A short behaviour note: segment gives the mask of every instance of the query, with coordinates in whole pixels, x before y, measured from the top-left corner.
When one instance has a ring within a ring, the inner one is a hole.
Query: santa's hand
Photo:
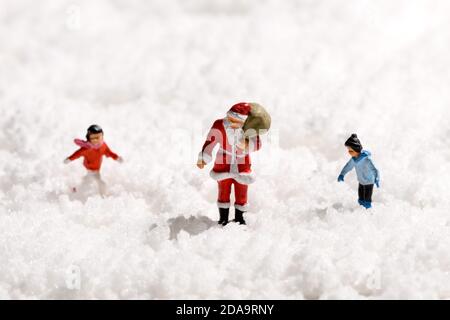
[[[120,157],[116,160],[120,163],[124,163],[124,161],[123,157]]]
[[[66,164],[70,163],[71,161],[71,160],[67,158],[65,159],[64,159],[63,163]]]
[[[344,175],[339,175],[338,180],[338,182],[344,182]]]
[[[375,182],[376,187],[379,188],[380,188],[380,184],[378,178]]]
[[[206,163],[202,160],[198,160],[197,165],[198,168],[203,169],[205,167]]]

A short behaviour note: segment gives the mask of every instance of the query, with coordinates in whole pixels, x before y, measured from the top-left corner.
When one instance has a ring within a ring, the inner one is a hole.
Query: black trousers
[[[358,194],[359,196],[359,200],[368,201],[368,202],[372,202],[372,197],[374,186],[373,184],[369,185],[363,185],[359,184]]]

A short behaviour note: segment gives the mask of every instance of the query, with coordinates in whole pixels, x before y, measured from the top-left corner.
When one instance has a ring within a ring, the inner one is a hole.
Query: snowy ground
[[[212,0],[103,0],[89,1],[71,0],[0,0],[0,299],[121,298],[306,299],[450,298],[450,94],[448,88],[450,77],[450,1],[336,0]],[[194,165],[207,128],[235,102],[256,101],[270,109],[274,126],[254,160],[258,181],[250,187],[251,212],[247,214],[248,227],[230,225],[223,229],[216,227],[216,183]],[[110,193],[105,199],[95,194],[71,194],[70,189],[85,175],[80,161],[64,166],[61,161],[76,149],[71,139],[83,136],[91,122],[103,125],[109,146],[127,160],[122,165],[106,159],[102,172]],[[348,157],[342,142],[352,133],[357,132],[382,173],[382,188],[375,190],[373,211],[365,211],[356,204],[356,180],[353,172],[342,185],[335,180]]]

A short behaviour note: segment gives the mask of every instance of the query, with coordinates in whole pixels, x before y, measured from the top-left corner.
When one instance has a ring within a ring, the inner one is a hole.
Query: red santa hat
[[[227,113],[227,116],[229,116],[233,118],[238,119],[245,122],[251,111],[251,104],[242,102],[234,105],[231,108]]]

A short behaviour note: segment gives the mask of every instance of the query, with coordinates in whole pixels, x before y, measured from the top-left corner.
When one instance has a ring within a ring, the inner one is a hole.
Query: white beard
[[[225,117],[224,121],[224,125],[227,137],[227,141],[232,147],[231,153],[232,153],[231,165],[230,172],[233,173],[238,173],[238,169],[236,157],[236,149],[241,142],[244,138],[244,132],[242,128],[238,128],[236,129],[232,128],[230,122]]]

